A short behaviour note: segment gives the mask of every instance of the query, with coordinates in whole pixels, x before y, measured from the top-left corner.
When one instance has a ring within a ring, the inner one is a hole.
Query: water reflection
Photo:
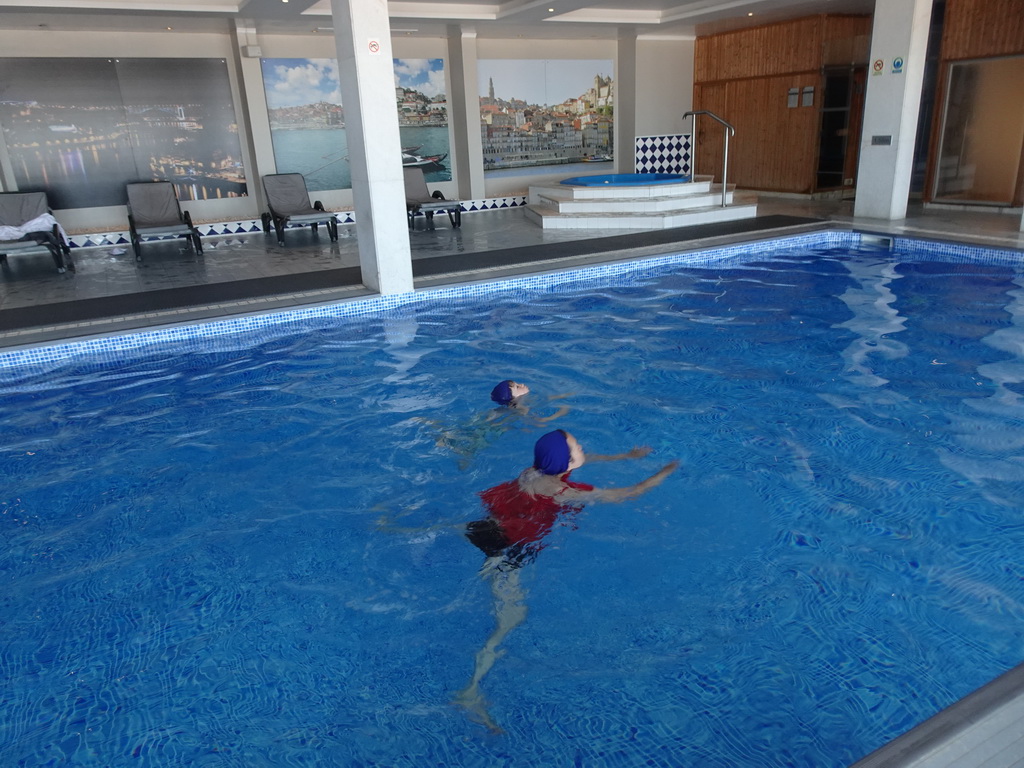
[[[844,264],[858,284],[849,288],[840,298],[854,314],[851,319],[834,327],[847,328],[858,336],[842,353],[846,366],[847,379],[865,387],[881,387],[888,383],[888,379],[876,374],[872,367],[872,358],[880,357],[891,360],[906,356],[909,350],[906,345],[889,337],[904,330],[905,319],[893,305],[897,298],[889,284],[901,277],[896,271],[896,265],[891,261],[852,260]]]

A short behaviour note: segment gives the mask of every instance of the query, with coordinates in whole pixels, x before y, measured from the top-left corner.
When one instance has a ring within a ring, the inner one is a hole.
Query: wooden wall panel
[[[823,43],[823,16],[815,16],[793,21],[724,33],[696,39],[694,81],[700,83],[753,77],[761,77],[801,71],[812,71],[820,69]]]
[[[769,78],[748,79],[701,86],[695,94],[694,109],[707,109],[724,116],[735,126],[736,133],[730,140],[728,181],[746,189],[800,193],[812,192],[816,174],[820,114],[818,107],[823,81],[816,72]],[[717,182],[721,180],[722,148],[724,131],[715,121],[698,117],[697,173],[713,174]],[[812,86],[816,89],[815,106],[788,108],[787,103],[788,89]]]
[[[748,189],[800,193],[814,192],[816,183],[821,115],[820,111],[825,65],[866,66],[869,56],[871,17],[862,15],[821,15],[696,39],[694,110],[708,109],[734,125],[737,131],[730,144],[729,181]],[[699,123],[697,173],[721,179],[722,131],[713,121],[704,119]],[[802,89],[807,86],[815,87],[814,106],[789,108],[787,102],[789,88]]]
[[[872,17],[863,15],[829,15],[824,18],[825,27],[823,32],[824,42],[822,61],[823,66],[854,66],[867,65],[870,57],[870,44],[872,29]]]
[[[1024,54],[1024,0],[946,0],[941,57],[944,61],[1020,54]]]

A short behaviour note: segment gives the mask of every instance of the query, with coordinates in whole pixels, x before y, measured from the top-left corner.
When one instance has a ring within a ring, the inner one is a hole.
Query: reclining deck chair
[[[308,223],[315,234],[320,223],[325,223],[331,242],[338,240],[338,228],[336,214],[326,211],[319,199],[310,207],[310,200],[304,177],[298,173],[263,175],[263,185],[270,211],[261,215],[264,232],[269,233],[270,224],[272,220],[279,245],[284,246],[284,233],[289,224],[304,225]]]
[[[52,215],[46,192],[0,193],[0,262],[5,263],[9,254],[44,247],[50,252],[59,273],[63,273],[67,269],[74,270],[74,265],[70,258],[70,249],[58,224]]]
[[[421,212],[425,215],[428,225],[432,225],[434,213],[441,211],[447,212],[450,221],[453,228],[461,227],[461,202],[457,200],[446,200],[441,192],[437,189],[432,195],[428,190],[422,168],[403,168],[406,200],[410,229],[414,229],[414,217]]]
[[[184,236],[189,239],[197,256],[202,255],[202,245],[199,233],[193,224],[188,211],[182,212],[172,183],[168,181],[137,182],[126,185],[128,214],[131,242],[136,260],[141,260],[141,245],[143,237],[158,237],[174,235]]]

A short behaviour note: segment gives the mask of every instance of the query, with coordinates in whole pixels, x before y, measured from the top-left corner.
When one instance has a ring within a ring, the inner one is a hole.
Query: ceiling
[[[450,25],[470,26],[483,38],[614,39],[622,27],[633,27],[641,37],[687,37],[822,13],[872,13],[876,0],[389,0],[388,6],[393,34],[426,37],[446,36]],[[229,27],[235,19],[245,19],[260,34],[310,34],[331,32],[331,0],[0,0],[0,29],[100,30],[197,32]]]

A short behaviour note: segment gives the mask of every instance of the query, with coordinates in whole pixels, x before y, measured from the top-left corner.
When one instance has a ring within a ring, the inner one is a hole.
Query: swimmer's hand
[[[631,487],[630,497],[638,496],[659,485],[673,472],[678,468],[679,464],[678,460],[674,460],[666,465],[655,474],[643,481]]]

